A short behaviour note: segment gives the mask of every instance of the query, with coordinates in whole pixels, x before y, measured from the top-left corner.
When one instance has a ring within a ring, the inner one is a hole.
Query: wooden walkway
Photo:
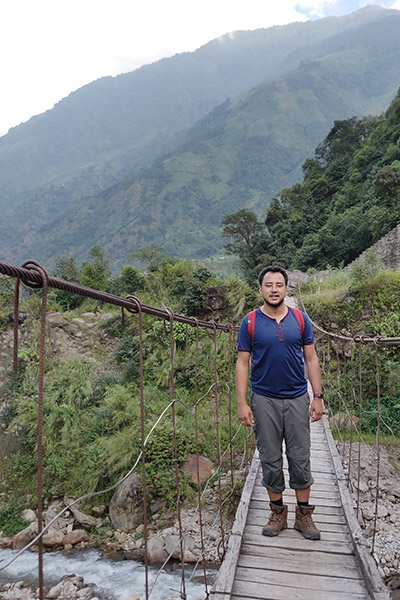
[[[276,537],[264,537],[261,532],[270,512],[267,492],[261,484],[261,470],[257,454],[255,456],[245,485],[226,553],[211,594],[212,600],[256,600],[363,600],[369,598],[380,599],[389,598],[389,594],[379,575],[368,546],[360,530],[353,508],[353,502],[348,491],[344,472],[325,416],[321,421],[311,425],[313,484],[310,502],[316,505],[314,520],[321,533],[321,541],[306,540],[293,527],[296,501],[294,491],[287,487],[284,493],[284,502],[289,505],[288,529],[283,531]],[[285,462],[285,477],[288,482],[287,466]]]

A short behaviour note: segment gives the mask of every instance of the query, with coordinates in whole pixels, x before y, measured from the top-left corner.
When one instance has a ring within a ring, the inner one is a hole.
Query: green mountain
[[[314,46],[314,51],[321,52],[328,47],[330,51],[313,60],[303,60],[302,64],[277,81],[264,83],[232,102],[227,101],[212,111],[192,128],[178,149],[159,158],[153,164],[98,195],[83,199],[74,211],[69,211],[40,229],[38,239],[30,245],[31,254],[49,259],[56,253],[70,251],[82,259],[93,244],[98,242],[118,266],[126,262],[128,253],[145,244],[162,244],[168,252],[183,256],[203,259],[214,256],[221,250],[220,224],[223,216],[246,206],[261,213],[280,189],[302,179],[301,165],[327,133],[336,119],[344,119],[356,114],[380,113],[394,96],[400,83],[400,47],[398,40],[400,29],[400,12],[385,13],[376,21],[357,27],[350,36],[344,32]]]
[[[49,111],[14,129],[0,139],[0,206],[3,218],[0,227],[0,251],[7,261],[32,257],[48,261],[57,253],[70,250],[78,259],[84,257],[90,247],[99,242],[117,263],[126,262],[127,253],[146,243],[163,243],[170,252],[201,258],[215,254],[221,246],[219,234],[221,216],[243,206],[263,209],[278,190],[301,177],[300,164],[327,132],[335,119],[384,110],[400,83],[400,12],[368,7],[349,16],[248,32],[239,32],[211,42],[194,53],[181,54],[116,78],[105,78],[76,91]]]
[[[273,202],[267,212],[265,221],[267,228],[254,246],[253,253],[259,263],[262,254],[268,254],[263,260],[274,261],[279,260],[288,267],[297,269],[340,267],[349,263],[400,223],[400,90],[384,116],[337,121],[325,140],[317,147],[314,159],[308,159],[304,164],[304,182],[282,192]]]

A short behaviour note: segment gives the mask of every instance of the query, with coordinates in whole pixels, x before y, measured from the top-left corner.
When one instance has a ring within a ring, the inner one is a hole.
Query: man
[[[321,391],[321,376],[319,362],[315,350],[313,333],[310,322],[304,313],[296,312],[285,305],[284,300],[287,292],[288,276],[285,270],[278,266],[268,266],[259,273],[260,292],[264,303],[255,313],[254,332],[248,324],[248,315],[242,320],[238,337],[238,356],[236,368],[236,384],[239,421],[246,426],[253,426],[263,474],[262,482],[268,491],[271,513],[262,533],[268,536],[274,536],[287,527],[288,506],[283,504],[282,494],[285,488],[283,470],[282,441],[285,440],[289,471],[289,484],[295,491],[297,501],[295,527],[306,539],[320,539],[320,534],[311,517],[316,506],[309,505],[310,489],[313,482],[310,467],[310,423],[321,419],[323,412],[323,397]],[[313,398],[310,404],[304,372],[304,359],[307,365],[308,375],[313,391]],[[250,359],[251,357],[251,406],[247,402],[247,393]]]

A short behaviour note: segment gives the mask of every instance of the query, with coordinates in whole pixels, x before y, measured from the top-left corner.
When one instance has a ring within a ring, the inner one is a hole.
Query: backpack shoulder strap
[[[305,325],[303,313],[298,309],[296,308],[292,308],[293,311],[299,324],[302,336],[304,333]]]
[[[254,337],[254,332],[256,316],[256,309],[255,309],[249,313],[247,322],[248,332],[250,337],[252,341]],[[302,336],[304,333],[305,325],[303,313],[297,308],[292,308],[292,309],[299,324]]]
[[[248,332],[250,336],[251,340],[253,340],[254,335],[254,331],[256,315],[256,309],[255,309],[249,313],[247,322]]]

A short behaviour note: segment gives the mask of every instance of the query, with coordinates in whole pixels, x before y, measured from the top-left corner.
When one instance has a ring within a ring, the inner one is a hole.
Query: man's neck
[[[273,319],[279,322],[281,320],[287,315],[288,310],[287,306],[283,302],[278,306],[272,306],[264,302],[263,306],[260,307],[260,309],[264,314]]]

